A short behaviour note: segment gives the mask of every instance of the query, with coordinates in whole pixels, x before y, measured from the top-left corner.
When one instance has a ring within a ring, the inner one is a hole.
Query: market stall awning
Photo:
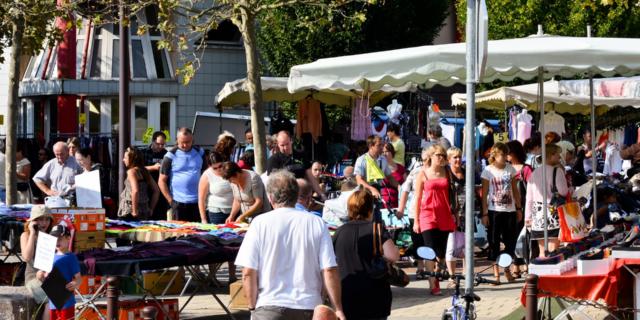
[[[466,77],[465,64],[466,43],[456,43],[408,48],[364,54],[321,59],[309,64],[298,65],[291,68],[288,86],[290,92],[309,89],[320,90],[353,87],[375,91],[384,85],[401,86],[410,83],[431,87],[437,84],[447,86],[464,82]],[[619,75],[628,76],[640,74],[640,39],[616,38],[601,38],[543,36],[489,41],[486,68],[482,82],[491,82],[495,80],[509,81],[517,78],[528,80],[537,77],[539,67],[543,67],[547,79],[554,75],[569,77],[590,72],[596,75],[609,76]]]
[[[593,79],[593,88],[595,97],[626,98],[633,98],[640,99],[640,77],[616,77],[614,78],[607,78]],[[589,96],[590,85],[588,80],[564,80],[559,82],[559,92],[564,95],[573,96]]]
[[[506,107],[517,104],[530,110],[538,111],[538,83],[509,87],[503,87],[478,93],[476,93],[476,106],[480,108],[496,110],[505,110]],[[589,114],[591,110],[590,105],[589,96],[573,96],[561,95],[559,88],[562,81],[551,80],[544,82],[544,99],[547,110],[554,110],[561,113],[584,114]],[[609,108],[619,106],[632,106],[640,109],[640,97],[636,98],[615,97],[617,98],[594,97],[594,104],[597,108],[597,113],[600,114],[607,111]],[[452,95],[452,105],[458,106],[462,105],[466,105],[467,98],[465,93],[457,93]]]
[[[290,93],[287,88],[288,77],[261,77],[261,83],[263,94],[263,101],[267,102],[272,101],[280,102],[287,101],[292,102],[300,100],[310,95],[319,101],[329,105],[350,106],[352,99],[358,97],[361,93],[357,91],[355,87],[349,88],[326,89],[318,90],[313,88],[298,91],[294,93]],[[249,104],[249,97],[246,78],[242,78],[225,84],[225,85],[215,98],[215,105],[225,107]],[[394,92],[400,92],[413,91],[412,86],[408,85],[407,86],[396,88],[389,86],[384,86],[378,91],[373,93],[370,98],[371,103],[374,104],[390,94]]]

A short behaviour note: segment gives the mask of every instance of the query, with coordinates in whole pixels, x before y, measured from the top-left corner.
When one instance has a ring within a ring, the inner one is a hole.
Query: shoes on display
[[[633,225],[631,229],[620,245],[623,247],[627,247],[631,246],[636,239],[637,239],[640,234],[640,226],[636,225]]]
[[[600,260],[604,258],[604,255],[605,251],[600,249],[596,249],[591,251],[590,251],[579,257],[579,260]]]

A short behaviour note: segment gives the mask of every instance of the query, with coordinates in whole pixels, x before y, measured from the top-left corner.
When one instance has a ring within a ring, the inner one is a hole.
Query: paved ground
[[[428,294],[428,282],[425,280],[415,281],[412,275],[412,281],[407,288],[392,288],[393,296],[392,310],[390,319],[439,319],[444,311],[450,304],[452,289],[443,289],[443,296],[435,297]],[[519,297],[524,280],[517,280],[516,283],[506,284],[496,287],[484,284],[476,288],[477,294],[483,299],[476,304],[478,319],[501,319],[520,307]],[[213,296],[201,294],[192,300],[185,311],[181,315],[181,319],[224,319],[224,311],[214,300]],[[224,287],[217,290],[219,298],[227,305],[229,300],[228,289]],[[233,310],[234,316],[239,319],[249,319],[249,313],[241,311]],[[406,271],[412,274],[415,269],[407,267]],[[448,283],[442,282],[440,287],[445,288]],[[180,298],[181,306],[187,298]],[[221,276],[220,280],[224,282],[225,278]],[[487,271],[485,275],[490,275]]]

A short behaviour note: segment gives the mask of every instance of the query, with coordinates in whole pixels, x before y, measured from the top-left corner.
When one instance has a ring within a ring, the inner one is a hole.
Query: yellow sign
[[[87,121],[86,113],[80,113],[79,116],[79,124],[84,125],[86,125]]]
[[[494,143],[499,143],[497,142],[506,143],[509,141],[507,132],[502,132],[504,133],[494,133]]]
[[[4,115],[0,115],[0,125],[4,125]]]

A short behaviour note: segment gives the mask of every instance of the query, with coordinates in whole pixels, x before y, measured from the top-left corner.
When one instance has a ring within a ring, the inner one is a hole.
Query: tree
[[[538,24],[542,25],[546,34],[551,34],[563,36],[586,36],[586,25],[592,25],[592,36],[599,37],[640,37],[640,2],[625,0],[587,0],[565,1],[541,0],[536,1],[520,0],[494,0],[486,2],[489,16],[489,39],[498,39],[524,37],[536,33]],[[456,9],[458,16],[459,33],[464,34],[464,29],[466,18],[466,0],[456,0]]]
[[[292,65],[311,62],[320,58],[403,48],[431,44],[433,40],[440,30],[447,16],[450,0],[425,1],[419,0],[395,0],[372,3],[363,10],[356,4],[343,6],[343,14],[329,14],[325,11],[315,7],[302,5],[293,5],[267,11],[259,16],[258,43],[268,71],[277,76],[287,76]],[[345,19],[344,13],[353,16],[360,11],[359,19]]]
[[[216,1],[208,0],[193,0],[189,1],[171,0],[141,0],[127,3],[130,7],[130,12],[134,13],[148,5],[157,5],[159,9],[159,23],[157,27],[162,31],[165,38],[158,46],[180,52],[181,66],[177,72],[184,83],[188,83],[197,70],[199,61],[197,53],[206,47],[206,35],[208,31],[216,28],[221,21],[230,20],[238,27],[242,35],[245,51],[247,70],[247,86],[250,99],[251,123],[255,146],[256,170],[261,173],[266,169],[266,154],[264,120],[264,111],[262,107],[262,92],[260,80],[261,71],[256,36],[256,26],[258,16],[280,8],[284,8],[299,4],[314,7],[324,11],[328,15],[339,13],[344,6],[359,3],[361,7],[368,3],[364,0],[220,0]],[[345,18],[356,18],[362,16],[356,11],[352,17],[345,14]],[[112,5],[110,1],[103,0],[103,5],[107,6]],[[312,25],[315,21],[308,21]],[[147,28],[152,26],[142,26]]]
[[[54,18],[65,15],[64,6],[57,7],[55,1],[27,0],[14,0],[0,2],[0,60],[5,50],[10,47],[11,52],[7,119],[7,127],[5,160],[6,166],[5,171],[6,203],[13,204],[17,202],[16,175],[16,161],[15,156],[17,128],[17,112],[20,106],[18,94],[19,84],[20,56],[25,55],[31,55],[40,50],[44,41],[54,41],[59,38],[61,34],[60,30],[53,25]]]

